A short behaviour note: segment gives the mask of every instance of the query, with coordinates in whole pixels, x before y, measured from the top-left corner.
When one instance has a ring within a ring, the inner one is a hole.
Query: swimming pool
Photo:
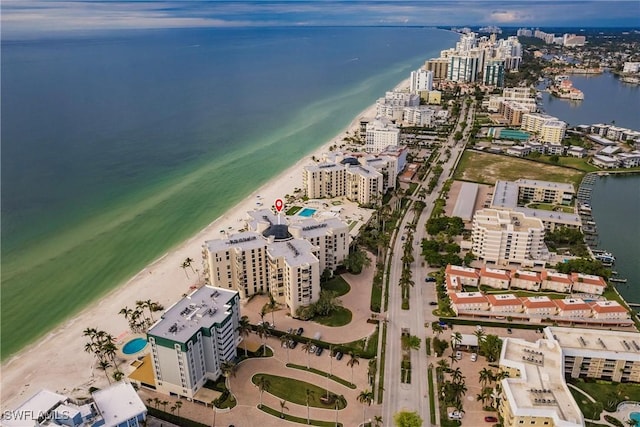
[[[640,412],[633,412],[629,414],[630,419],[637,422],[638,423],[640,423]]]
[[[123,346],[122,351],[124,354],[129,355],[137,353],[146,347],[148,341],[144,338],[139,337],[133,339],[129,341]]]
[[[310,217],[317,211],[316,209],[308,208],[303,208],[298,214],[299,216],[306,217]]]

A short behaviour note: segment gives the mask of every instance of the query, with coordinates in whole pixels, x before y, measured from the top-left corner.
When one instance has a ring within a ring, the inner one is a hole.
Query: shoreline
[[[312,156],[320,156],[349,132],[359,126],[360,117],[375,117],[376,106],[375,102],[356,115],[346,128],[328,141],[313,149],[286,169],[269,180],[195,234],[167,251],[131,277],[86,306],[71,318],[56,326],[45,335],[14,354],[1,364],[2,382],[2,409],[12,408],[43,388],[74,396],[86,395],[88,388],[106,386],[107,382],[104,372],[97,369],[94,356],[83,351],[86,339],[81,333],[86,327],[93,327],[105,330],[118,339],[125,336],[129,326],[123,316],[117,313],[125,306],[135,306],[135,301],[150,299],[168,308],[200,280],[194,273],[180,268],[181,263],[189,256],[195,260],[194,264],[200,265],[202,246],[205,240],[219,238],[221,230],[236,232],[247,212],[255,208],[258,197],[266,203],[261,208],[269,207],[275,198],[284,198],[284,194],[293,194],[294,188],[301,187],[303,167],[310,163]],[[409,87],[407,78],[395,85],[394,89]],[[127,374],[124,362],[120,367]]]

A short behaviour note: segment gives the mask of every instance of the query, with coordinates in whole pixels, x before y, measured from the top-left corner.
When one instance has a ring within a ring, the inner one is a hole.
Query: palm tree
[[[286,405],[286,400],[281,400],[280,403],[281,411],[280,418],[283,419],[284,419],[284,411],[289,409]]]
[[[305,399],[306,397],[307,415],[307,424],[310,424],[310,401],[313,396],[314,396],[314,392],[312,390],[308,389],[306,389],[306,394]]]
[[[266,339],[270,334],[270,327],[264,322],[263,322],[257,326],[256,331],[257,335],[262,339],[263,345],[263,357],[266,357]]]
[[[123,379],[121,378],[124,378],[124,373],[118,370],[117,370],[113,372],[112,376],[114,380],[115,381],[117,382]]]
[[[161,403],[163,406],[163,411],[166,412],[166,409],[167,405],[171,402],[167,401],[162,401]]]
[[[109,384],[111,384],[111,381],[107,371],[108,368],[112,367],[112,366],[109,362],[105,360],[101,360],[98,365],[99,367],[99,369],[101,369],[104,371],[107,378]]]
[[[262,398],[264,391],[268,391],[271,385],[270,381],[263,375],[261,375],[258,379],[257,381],[257,385],[259,389],[260,393],[260,404],[259,406],[261,409],[262,405]]]
[[[292,334],[288,333],[286,333],[280,336],[281,346],[283,345],[286,347],[287,353],[287,363],[289,363],[289,342],[292,338]]]
[[[306,340],[308,341],[302,345],[302,351],[307,353],[307,369],[310,369],[310,355],[313,345],[311,341],[310,340]]]
[[[273,296],[270,292],[269,295],[269,302],[265,304],[265,307],[271,312],[272,320],[272,327],[276,327],[275,326],[274,312],[278,305]]]
[[[359,365],[359,357],[352,351],[350,351],[349,354],[350,358],[348,362],[347,361],[347,366],[351,368],[352,374],[352,379],[351,383],[354,384],[354,365]]]
[[[183,262],[180,267],[182,268],[187,278],[189,278],[188,273],[186,269],[189,265],[185,262]]]
[[[161,399],[155,398],[153,399],[155,406],[155,408],[158,409],[161,401],[159,400]]]
[[[363,406],[363,425],[364,425],[366,418],[366,408],[365,404],[369,406],[370,406],[373,401],[374,396],[372,391],[368,389],[365,390],[360,392],[360,393],[357,398],[358,402],[359,402],[364,405]]]
[[[148,398],[146,399],[147,403],[147,407],[151,407],[153,400],[153,398]]]
[[[182,402],[178,400],[178,401],[175,402],[175,407],[177,411],[177,414],[175,415],[179,416],[179,411],[182,406]]]
[[[374,419],[375,427],[380,427],[382,424],[383,420],[381,416],[377,415],[373,417],[375,418]]]
[[[456,333],[452,334],[452,345],[453,349],[457,348],[460,344],[462,341],[462,334],[459,332],[454,332]]]
[[[446,359],[440,359],[437,363],[438,367],[440,367],[443,372],[449,372],[450,370],[450,366]]]
[[[492,381],[493,375],[492,371],[488,369],[486,367],[479,371],[479,380],[484,388],[489,383]]]
[[[248,316],[245,315],[240,318],[236,330],[243,339],[249,336],[252,330],[251,327]],[[245,352],[245,357],[248,357],[247,352],[246,343],[243,343],[244,348]]]
[[[458,383],[463,382],[465,377],[462,374],[460,367],[455,367],[457,368],[451,371],[451,376],[454,383]]]
[[[341,405],[346,405],[346,400],[344,396],[343,395],[339,395],[340,396],[337,396],[334,405],[335,403],[336,419],[336,427],[338,427],[338,410]]]
[[[222,374],[225,378],[234,377],[235,377],[237,370],[237,366],[233,361],[227,360],[222,363],[220,367]]]
[[[176,409],[176,406],[172,406],[171,405],[170,410],[173,415]]]
[[[185,265],[191,268],[192,272],[194,272],[194,270],[192,264],[195,261],[189,257],[187,257],[184,262]]]
[[[432,330],[438,335],[440,335],[443,331],[443,327],[438,323],[440,322],[433,322],[432,325]]]

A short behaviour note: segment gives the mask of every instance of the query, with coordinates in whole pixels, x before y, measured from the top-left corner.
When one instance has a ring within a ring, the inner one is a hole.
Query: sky
[[[498,1],[416,0],[412,1],[392,0],[372,0],[368,1],[348,0],[282,0],[278,1],[192,0],[170,1],[136,0],[121,1],[109,0],[2,0],[1,21],[3,38],[19,37],[23,35],[62,32],[120,29],[172,28],[189,27],[305,26],[415,25],[424,26],[512,26],[631,27],[640,28],[640,0],[542,0]]]

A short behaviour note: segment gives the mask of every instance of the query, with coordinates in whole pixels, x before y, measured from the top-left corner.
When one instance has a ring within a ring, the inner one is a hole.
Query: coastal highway
[[[443,172],[434,191],[424,199],[426,206],[419,218],[414,236],[414,262],[411,267],[414,286],[410,288],[410,310],[401,310],[402,296],[399,282],[402,270],[403,241],[399,236],[406,236],[405,226],[413,220],[414,216],[410,206],[398,227],[397,236],[391,249],[389,281],[389,300],[387,316],[387,338],[385,352],[386,356],[384,378],[383,418],[389,426],[395,413],[403,410],[416,411],[423,420],[423,425],[430,425],[429,385],[427,379],[427,365],[435,362],[435,356],[427,357],[425,349],[425,337],[429,330],[425,328],[425,323],[429,324],[437,318],[432,313],[433,308],[428,302],[438,300],[434,283],[425,284],[425,278],[428,272],[433,270],[423,266],[420,246],[422,239],[426,237],[425,226],[444,183],[451,175],[464,148],[464,142],[468,137],[467,132],[461,142],[455,143],[452,135],[461,130],[460,123],[466,118],[467,123],[472,123],[473,106],[469,112],[463,101],[458,122],[448,139],[439,149],[441,158],[445,158],[445,151],[450,148],[451,152],[449,159],[442,164]],[[409,329],[411,334],[419,337],[422,341],[419,350],[411,350],[411,384],[401,384],[400,372],[402,359],[401,336],[403,328]],[[421,185],[426,187],[430,174]]]

